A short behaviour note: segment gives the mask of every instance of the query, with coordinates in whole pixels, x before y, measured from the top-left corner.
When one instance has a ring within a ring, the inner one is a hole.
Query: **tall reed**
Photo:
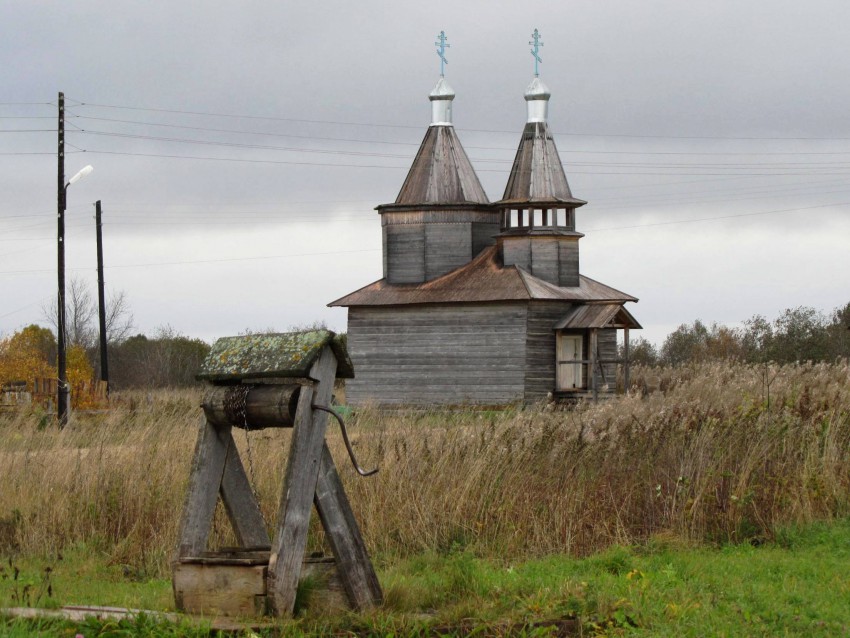
[[[450,551],[456,547],[510,560],[556,552],[580,555],[617,543],[639,542],[661,533],[698,541],[736,541],[767,538],[777,525],[850,515],[850,365],[841,363],[775,367],[713,363],[673,369],[638,369],[633,372],[636,388],[663,388],[651,393],[634,392],[596,406],[587,404],[568,409],[541,406],[494,411],[388,413],[369,409],[359,410],[348,424],[361,464],[381,467],[376,477],[360,478],[351,469],[335,425],[329,424],[329,442],[369,547],[379,561],[426,551]],[[198,391],[172,391],[118,398],[109,414],[79,417],[61,433],[35,413],[0,416],[0,551],[38,554],[82,544],[147,574],[167,574],[176,536],[200,413]],[[275,521],[289,436],[286,430],[234,433],[269,525]],[[232,543],[222,511],[215,522],[215,543]],[[323,544],[318,526],[314,525],[311,545]]]

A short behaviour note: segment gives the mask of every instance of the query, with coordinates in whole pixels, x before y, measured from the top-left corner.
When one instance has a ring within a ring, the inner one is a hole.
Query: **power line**
[[[125,123],[149,126],[162,127],[211,132],[232,133],[250,135],[302,139],[312,139],[326,141],[336,141],[356,143],[382,144],[389,145],[419,146],[421,142],[407,142],[359,139],[291,134],[287,134],[271,132],[249,131],[237,129],[228,129],[180,125],[163,123],[145,122],[134,120],[126,120],[107,118],[101,118],[89,116],[77,116],[81,119],[120,123]],[[513,150],[506,148],[500,150]]]
[[[398,159],[412,159],[411,155],[389,154],[361,151],[351,151],[294,147],[286,147],[205,140],[151,136],[80,129],[80,133],[91,135],[180,143],[237,148],[351,156],[376,157]],[[735,163],[726,162],[714,163],[687,163],[665,164],[646,162],[589,162],[575,161],[569,163],[568,167],[618,167],[677,168],[715,168],[724,169],[753,168],[774,168],[778,169],[804,167],[844,167],[850,169],[850,163],[845,161],[809,162],[765,162]],[[513,159],[471,158],[474,163],[510,163]]]
[[[372,249],[345,250],[321,252],[301,253],[247,257],[173,261],[167,262],[157,262],[130,264],[116,264],[106,267],[110,269],[137,268],[146,267],[203,264],[268,260],[295,257],[303,257],[372,252],[380,251],[380,248]],[[0,271],[0,274],[26,274],[55,272],[50,269],[32,269],[34,270]],[[84,271],[91,270],[91,268],[73,268],[74,271]]]
[[[158,141],[228,147],[252,149],[257,150],[270,150],[327,154],[392,158],[401,159],[412,159],[412,155],[386,154],[362,151],[349,151],[322,149],[314,149],[299,147],[286,147],[205,140],[201,140],[181,138],[173,138],[132,134],[97,131],[86,129],[81,129],[77,131],[70,131],[74,133],[83,133],[89,135]]]
[[[346,138],[271,132],[192,126],[173,124],[88,116],[76,116],[80,119],[147,126],[174,128],[178,129],[248,135],[356,143],[409,146],[419,146],[421,142],[406,142],[356,138]],[[559,154],[617,154],[621,155],[705,156],[739,156],[816,155],[850,155],[850,151],[815,151],[811,152],[795,151],[766,151],[758,152],[714,151],[619,151],[576,149],[559,150]],[[517,147],[464,145],[466,149],[515,151]]]
[[[826,204],[737,214],[689,219],[674,220],[624,226],[596,228],[589,228],[587,232],[602,232],[622,230],[630,230],[660,226],[675,225],[777,214],[834,207],[850,206],[850,202],[836,202]],[[369,252],[378,252],[381,248],[371,249],[347,250],[305,253],[292,253],[280,255],[194,260],[184,260],[178,261],[112,265],[108,268],[132,268],[179,265],[204,264],[264,260],[285,258],[345,254]],[[32,270],[0,271],[1,275],[16,274],[29,274],[54,272],[49,269],[34,269]],[[92,268],[75,268],[76,271],[90,270]]]
[[[20,156],[43,155],[56,155],[55,151],[51,152],[0,152],[0,155],[5,156]]]
[[[240,158],[221,158],[205,156],[188,156],[168,154],[140,153],[111,151],[95,150],[88,149],[86,152],[93,154],[125,156],[133,156],[158,158],[183,159],[213,161],[221,161],[242,163],[276,164],[350,168],[364,168],[399,169],[406,170],[410,167],[404,166],[390,166],[359,164],[348,164],[313,162],[290,161],[282,160],[267,160]]]
[[[33,302],[7,313],[0,315],[0,319],[6,318],[36,305],[44,303],[48,299],[43,297],[40,301]]]
[[[599,232],[617,230],[628,230],[642,228],[690,223],[748,217],[801,211],[833,207],[850,206],[850,202],[839,202],[835,203],[793,208],[782,209],[750,213],[745,213],[721,216],[682,220],[675,220],[663,222],[657,222],[627,226],[603,228],[589,228],[587,232]]]
[[[138,107],[81,102],[73,108],[86,107],[92,107],[154,112],[188,115],[208,116],[239,119],[245,119],[307,123],[330,124],[352,126],[370,126],[386,128],[422,129],[418,126],[406,125],[376,124],[369,123],[321,120],[315,120],[266,116],[230,114],[170,109]]]
[[[409,166],[376,165],[370,164],[354,164],[298,161],[288,160],[272,160],[202,156],[190,156],[171,154],[126,152],[88,149],[84,151],[93,154],[193,160],[262,164],[312,166],[346,168],[367,168],[409,170]],[[730,173],[690,172],[673,172],[676,168],[698,170],[699,166],[680,166],[670,165],[670,170],[666,172],[632,171],[579,171],[571,170],[571,174],[605,175],[666,176],[728,176]],[[738,176],[764,177],[817,175],[826,176],[844,176],[847,172],[805,171],[789,171],[777,166],[777,171],[783,170],[786,172],[765,172],[737,173]],[[481,168],[477,172],[490,172],[507,173],[508,169],[491,169]],[[728,170],[741,170],[730,166]],[[715,170],[722,170],[723,167],[715,167]]]
[[[422,130],[422,126],[400,125],[328,120],[319,120],[211,112],[106,104],[78,101],[74,108],[83,106],[92,107],[189,115],[244,119],[339,125],[390,128],[417,129]],[[605,137],[647,139],[713,140],[770,141],[819,141],[850,140],[850,137],[788,136],[711,136],[627,134],[557,132],[559,136]],[[473,132],[517,134],[515,130],[481,129],[464,129]]]

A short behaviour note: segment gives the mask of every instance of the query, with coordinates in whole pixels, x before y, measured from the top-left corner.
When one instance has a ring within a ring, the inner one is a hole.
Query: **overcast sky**
[[[543,35],[541,77],[551,89],[550,122],[574,195],[590,202],[578,213],[582,273],[640,298],[630,309],[645,328],[642,335],[659,344],[672,328],[695,319],[733,324],[759,313],[773,319],[784,309],[806,304],[827,311],[850,301],[850,66],[850,3],[839,0],[584,1],[346,2],[194,1],[164,2],[4,0],[0,13],[0,335],[38,321],[56,293],[56,96],[62,90],[68,103],[66,178],[90,163],[96,171],[68,189],[67,269],[96,290],[94,201],[102,200],[107,288],[127,294],[138,331],[151,334],[161,325],[210,341],[220,336],[325,320],[332,329],[345,330],[346,312],[325,304],[381,277],[381,230],[374,206],[394,200],[430,119],[427,96],[440,74],[434,39],[444,29],[450,44],[446,77],[455,90],[454,124],[491,200],[500,199],[525,119],[524,91],[534,72],[528,42],[534,27]]]

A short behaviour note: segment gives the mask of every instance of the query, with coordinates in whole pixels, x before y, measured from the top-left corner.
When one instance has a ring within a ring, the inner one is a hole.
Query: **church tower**
[[[381,216],[383,249],[383,276],[389,284],[407,284],[424,283],[447,273],[471,261],[483,248],[493,244],[500,229],[498,211],[493,209],[452,125],[452,104],[455,94],[442,74],[430,96],[432,116],[430,125],[395,202],[376,207]],[[441,32],[440,39],[445,47],[445,36]],[[444,62],[442,50],[437,50]]]
[[[560,287],[579,287],[579,239],[584,235],[575,231],[575,210],[587,202],[573,197],[552,135],[547,121],[550,92],[537,73],[539,37],[536,29],[534,33],[535,76],[525,93],[527,108],[527,119],[503,197],[495,205],[500,211],[501,231],[498,240],[505,267],[515,265],[537,277]]]

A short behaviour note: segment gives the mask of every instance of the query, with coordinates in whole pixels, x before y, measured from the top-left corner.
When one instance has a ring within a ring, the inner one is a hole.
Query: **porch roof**
[[[598,328],[620,328],[641,329],[642,327],[630,313],[620,304],[596,304],[580,305],[573,308],[554,326],[555,330]]]

